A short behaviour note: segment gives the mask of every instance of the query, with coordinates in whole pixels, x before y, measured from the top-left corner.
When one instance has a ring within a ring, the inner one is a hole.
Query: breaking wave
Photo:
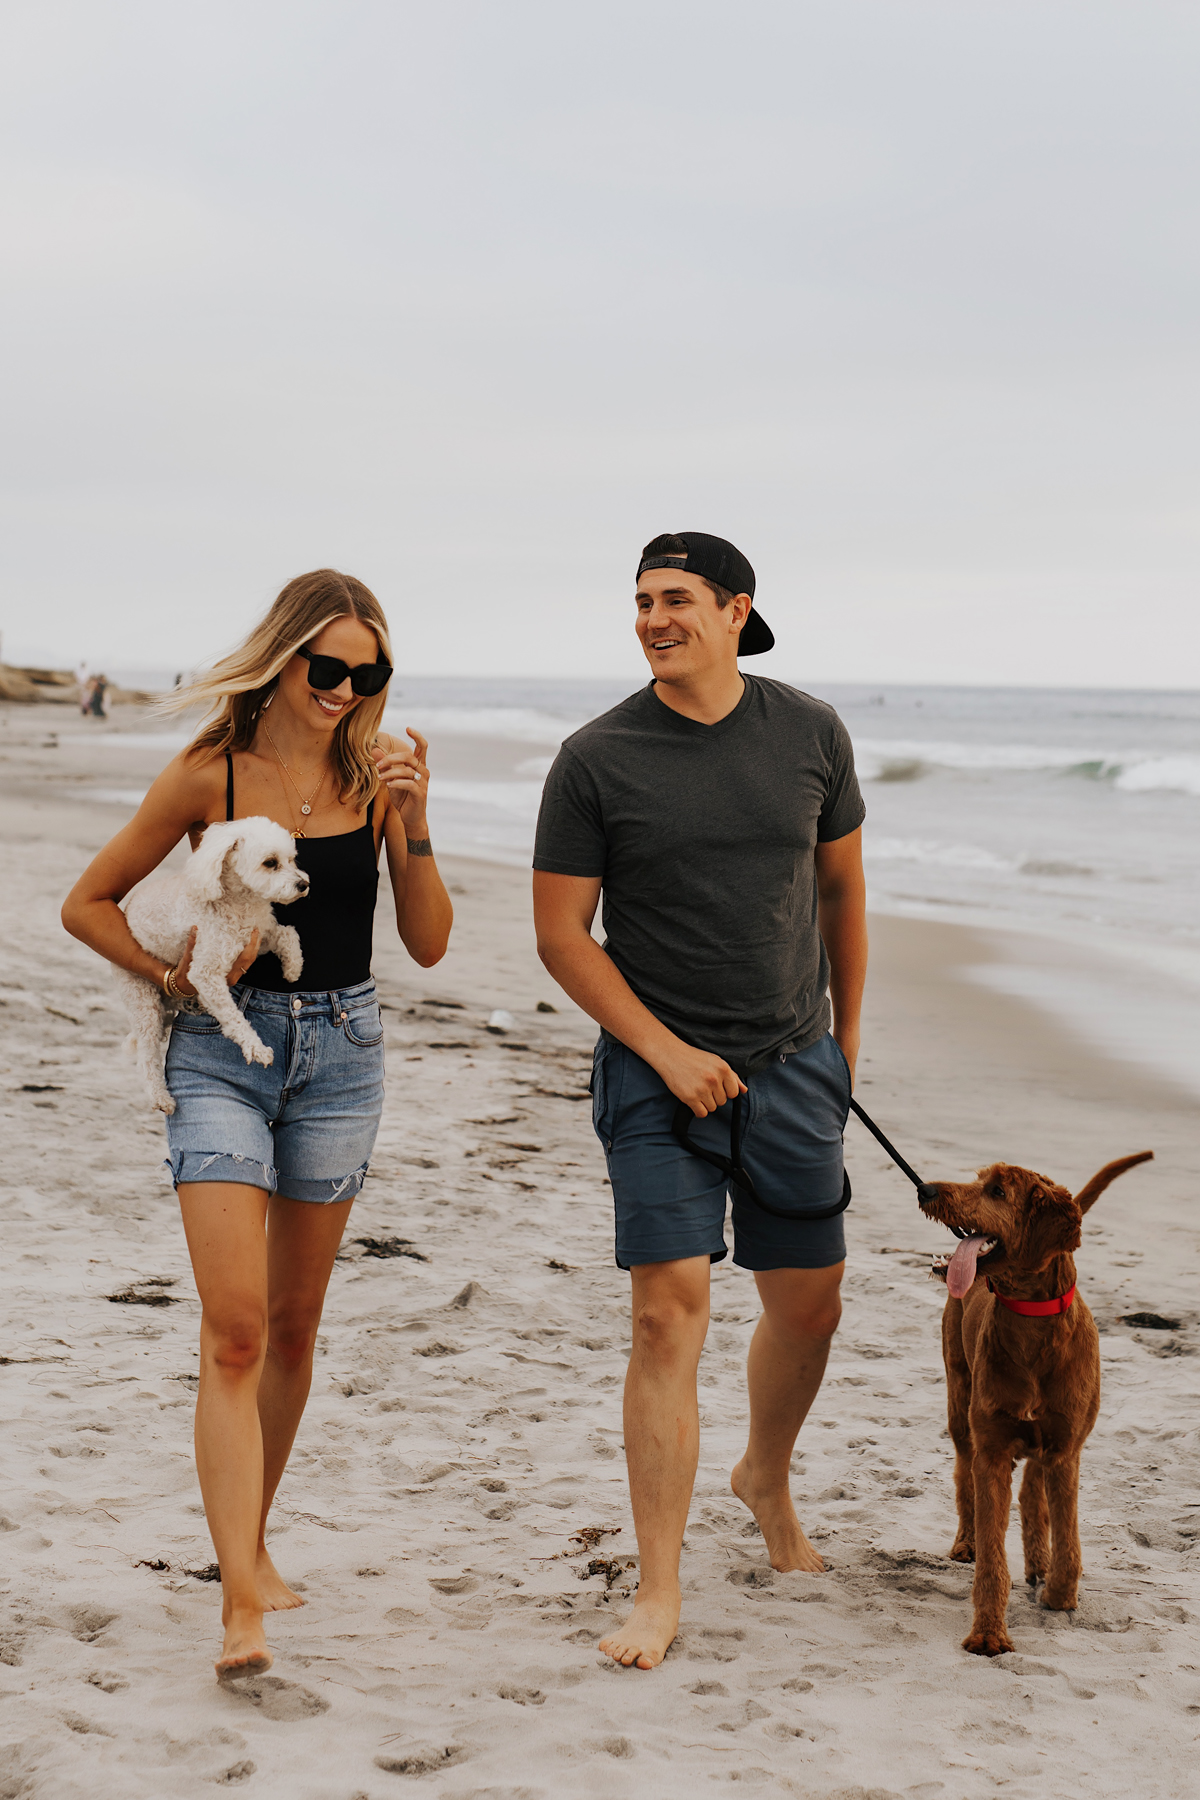
[[[1115,788],[1128,792],[1172,791],[1200,796],[1200,756],[1191,754],[1155,755],[1143,751],[1093,752],[1073,746],[1062,746],[857,738],[853,741],[859,778],[869,782],[900,782],[917,780],[937,770],[971,773],[1054,773],[1110,782]]]
[[[587,721],[585,717],[565,717],[535,708],[498,706],[454,707],[427,705],[415,701],[410,705],[392,705],[387,708],[383,721],[384,730],[402,737],[406,726],[412,724],[426,735],[437,733],[448,735],[490,737],[555,747]]]

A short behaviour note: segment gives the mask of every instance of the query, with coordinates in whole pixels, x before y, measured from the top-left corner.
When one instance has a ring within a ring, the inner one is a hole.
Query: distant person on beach
[[[108,685],[106,676],[98,673],[91,681],[89,685],[89,704],[88,709],[93,717],[102,718],[107,716],[105,701]]]
[[[81,716],[87,717],[90,705],[89,667],[86,661],[82,660],[77,665],[74,673],[77,686],[77,697]]]
[[[362,583],[327,569],[291,581],[240,648],[167,701],[173,710],[206,704],[213,718],[155,781],[137,814],[84,871],[62,910],[66,929],[113,962],[177,995],[190,996],[189,953],[172,969],[137,946],[118,903],[187,836],[194,849],[208,823],[264,815],[290,829],[312,888],[285,916],[299,933],[304,962],[299,982],[287,983],[275,955],[257,956],[257,932],[227,974],[241,1009],[274,1054],[272,1067],[251,1066],[208,1014],[185,1010],[175,1018],[165,1075],[177,1108],[167,1121],[169,1160],[203,1311],[196,1430],[196,1465],[222,1582],[225,1638],[218,1675],[270,1667],[262,1613],[304,1604],[276,1572],[265,1545],[265,1523],[307,1400],[314,1345],[331,1268],[375,1141],[383,1099],[383,1028],[370,964],[380,848],[386,842],[398,931],[411,957],[424,968],[439,962],[447,947],[453,909],[433,858],[427,823],[427,744],[411,729],[412,746],[379,734],[392,659],[387,623],[378,601]]]
[[[780,682],[739,673],[738,658],[770,650],[775,638],[753,607],[755,571],[730,542],[693,532],[660,536],[646,546],[638,566],[636,630],[653,673],[652,683],[566,739],[546,781],[537,831],[533,883],[539,953],[552,976],[602,1027],[593,1062],[593,1121],[606,1153],[616,1215],[616,1262],[632,1272],[633,1340],[625,1391],[625,1444],[641,1567],[633,1614],[599,1646],[619,1663],[649,1669],[661,1662],[679,1627],[679,1559],[698,1460],[697,1367],[708,1325],[710,1264],[725,1257],[726,1192],[733,1197],[734,1263],[753,1271],[763,1308],[748,1355],[750,1438],[731,1485],[757,1519],[775,1569],[821,1571],[823,1563],[804,1535],[788,1490],[791,1450],[820,1385],[840,1313],[839,1290],[845,1260],[842,1134],[849,1109],[868,952],[860,834],[864,813],[848,733],[831,707]],[[591,925],[602,892],[605,947],[592,940]],[[762,1207],[729,1177],[732,1164],[749,1176]]]

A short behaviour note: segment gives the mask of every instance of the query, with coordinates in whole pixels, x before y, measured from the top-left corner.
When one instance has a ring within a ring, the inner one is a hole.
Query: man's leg
[[[648,1670],[661,1662],[677,1632],[680,1612],[679,1560],[698,1459],[699,1434],[696,1372],[708,1324],[710,1263],[707,1255],[633,1267],[632,1272],[633,1339],[624,1397],[624,1433],[632,1506],[640,1560],[640,1580],[634,1610],[625,1624],[598,1646],[620,1663]]]
[[[755,1273],[764,1309],[750,1345],[747,1367],[751,1420],[748,1447],[730,1478],[733,1491],[751,1510],[763,1533],[772,1566],[779,1570],[822,1571],[824,1562],[805,1537],[792,1502],[789,1483],[790,1460],[797,1436],[820,1386],[840,1314],[839,1287],[845,1263],[821,1269],[782,1268]]]

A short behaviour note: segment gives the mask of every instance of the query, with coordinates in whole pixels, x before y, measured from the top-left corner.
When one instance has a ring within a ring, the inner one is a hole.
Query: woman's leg
[[[329,1278],[353,1201],[324,1204],[292,1200],[274,1194],[270,1201],[267,1230],[268,1346],[257,1395],[263,1447],[263,1482],[257,1546],[258,1591],[264,1611],[288,1608],[304,1604],[277,1573],[265,1547],[265,1529],[268,1512],[289,1457],[311,1386],[313,1351]]]
[[[263,1458],[257,1395],[267,1342],[267,1193],[238,1183],[181,1183],[177,1195],[202,1308],[200,1373],[195,1425],[196,1461],[207,1521],[221,1572],[225,1642],[216,1672],[270,1667],[256,1577],[256,1546],[262,1502]]]

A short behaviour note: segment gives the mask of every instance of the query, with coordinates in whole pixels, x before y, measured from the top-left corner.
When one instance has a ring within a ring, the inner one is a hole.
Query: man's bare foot
[[[731,1490],[752,1512],[763,1534],[771,1566],[781,1572],[797,1570],[816,1573],[823,1572],[825,1566],[821,1557],[808,1541],[797,1517],[786,1480],[782,1489],[757,1486],[744,1458],[735,1468],[731,1477]]]
[[[649,1669],[661,1663],[678,1631],[681,1603],[680,1593],[677,1587],[674,1592],[655,1597],[638,1595],[633,1612],[621,1627],[598,1644],[599,1650],[623,1665]]]
[[[265,1548],[260,1548],[257,1553],[256,1570],[256,1581],[261,1607],[264,1612],[296,1608],[306,1604],[304,1598],[290,1589],[279,1574]]]
[[[266,1644],[260,1611],[254,1609],[231,1609],[225,1619],[225,1634],[222,1655],[214,1664],[218,1678],[222,1678],[267,1670],[272,1666],[273,1657]]]

